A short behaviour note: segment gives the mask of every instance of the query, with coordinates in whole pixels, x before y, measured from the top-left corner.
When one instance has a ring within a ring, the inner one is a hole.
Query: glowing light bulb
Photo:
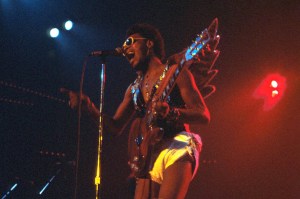
[[[55,38],[59,36],[59,30],[56,28],[52,28],[49,32],[50,36],[53,38]]]
[[[278,82],[276,80],[272,80],[271,83],[271,87],[276,88],[278,87]]]
[[[69,20],[65,22],[64,26],[66,30],[71,30],[73,27],[73,22],[70,20]]]
[[[272,97],[276,97],[279,93],[278,90],[273,90],[272,93]]]

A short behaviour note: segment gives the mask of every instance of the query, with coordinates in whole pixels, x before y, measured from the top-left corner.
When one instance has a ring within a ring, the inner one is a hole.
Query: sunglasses
[[[130,46],[138,40],[148,39],[146,38],[138,38],[128,37],[123,44],[123,48],[126,48]]]

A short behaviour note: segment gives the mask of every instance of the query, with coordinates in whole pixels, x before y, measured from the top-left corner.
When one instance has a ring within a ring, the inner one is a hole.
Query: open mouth
[[[125,55],[128,60],[128,61],[132,61],[130,60],[134,58],[134,52],[127,52],[129,53],[125,53],[127,54]]]

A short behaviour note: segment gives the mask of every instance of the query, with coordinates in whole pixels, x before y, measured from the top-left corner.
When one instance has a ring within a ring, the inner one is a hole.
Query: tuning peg
[[[196,63],[199,63],[200,62],[200,58],[198,54],[196,54],[193,58]]]

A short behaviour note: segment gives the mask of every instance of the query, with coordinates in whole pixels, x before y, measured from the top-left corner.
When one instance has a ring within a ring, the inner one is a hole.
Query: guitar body
[[[136,177],[146,177],[147,175],[148,167],[151,160],[149,158],[151,157],[150,152],[151,154],[151,149],[154,144],[160,141],[163,135],[163,131],[161,128],[155,127],[151,128],[150,130],[148,126],[147,127],[147,123],[148,117],[143,117],[145,118],[135,118],[132,123],[130,130],[128,142],[129,159],[129,165],[133,173]]]

